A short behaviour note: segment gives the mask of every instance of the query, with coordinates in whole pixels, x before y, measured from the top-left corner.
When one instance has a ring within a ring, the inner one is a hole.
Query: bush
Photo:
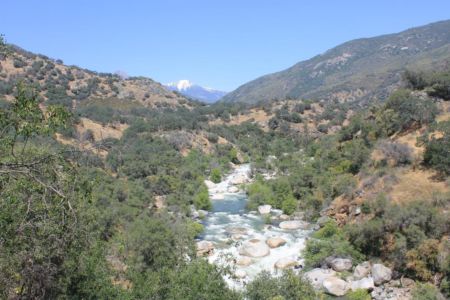
[[[436,287],[428,283],[418,283],[416,287],[413,289],[412,294],[412,299],[415,300],[434,300],[439,299],[438,294],[439,296],[439,292]]]
[[[375,149],[379,150],[383,155],[382,164],[385,165],[389,164],[391,166],[396,166],[400,165],[409,164],[412,162],[412,150],[408,145],[395,142],[382,141],[378,143]]]
[[[424,163],[429,166],[434,168],[442,174],[446,175],[450,175],[450,155],[449,151],[450,147],[450,121],[437,123],[439,124],[433,128],[437,134],[432,134],[431,138],[429,138],[427,133],[423,138],[425,142]]]
[[[215,169],[212,169],[210,176],[211,181],[215,183],[219,183],[221,180],[221,176],[222,178],[220,170],[217,168],[213,168]]]
[[[250,283],[247,285],[245,293],[246,298],[250,300],[296,299],[309,300],[317,300],[317,295],[310,283],[306,280],[290,271],[285,272],[281,277],[273,277],[267,272],[263,271]]]
[[[348,293],[345,297],[346,300],[370,300],[372,299],[368,291],[367,290],[359,289],[358,290],[352,291]]]
[[[204,185],[202,185],[202,186],[197,194],[194,199],[194,204],[197,209],[209,210],[212,208],[212,204],[209,198],[209,194],[206,186]]]

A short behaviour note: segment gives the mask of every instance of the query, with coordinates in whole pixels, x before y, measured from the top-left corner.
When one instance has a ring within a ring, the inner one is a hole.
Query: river
[[[268,217],[246,209],[247,195],[240,188],[243,184],[251,181],[249,175],[250,167],[247,163],[236,167],[223,181],[218,184],[207,183],[213,207],[203,222],[205,229],[201,239],[214,242],[214,251],[208,258],[209,262],[222,266],[229,266],[234,268],[234,272],[239,278],[226,278],[229,285],[235,288],[240,288],[253,279],[260,272],[265,270],[275,274],[280,274],[274,266],[277,261],[285,258],[297,261],[297,267],[303,264],[300,254],[305,245],[305,240],[310,231],[305,229],[286,230],[279,227],[281,211],[272,209],[270,215],[273,220],[270,225],[264,223]],[[283,238],[287,242],[279,247],[270,249],[270,253],[263,257],[251,257],[250,265],[238,265],[237,261],[247,260],[247,264],[250,259],[239,254],[242,245],[247,242],[258,240],[264,243],[267,239],[276,237]]]

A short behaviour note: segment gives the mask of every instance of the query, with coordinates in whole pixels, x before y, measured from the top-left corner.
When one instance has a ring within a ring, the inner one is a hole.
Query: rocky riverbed
[[[296,269],[302,269],[302,259],[299,255],[304,247],[306,238],[310,231],[309,224],[301,220],[296,220],[285,215],[281,211],[273,209],[269,206],[262,206],[256,211],[250,211],[246,210],[247,196],[242,189],[243,185],[251,182],[250,174],[250,165],[239,165],[221,182],[217,184],[206,181],[213,204],[213,210],[208,213],[203,222],[205,226],[204,233],[198,247],[202,255],[207,255],[210,262],[218,265],[231,267],[235,276],[226,279],[232,287],[241,287],[246,283],[250,281],[260,272],[264,270],[277,275],[281,269],[291,268]],[[264,224],[267,217],[273,221],[271,225]]]

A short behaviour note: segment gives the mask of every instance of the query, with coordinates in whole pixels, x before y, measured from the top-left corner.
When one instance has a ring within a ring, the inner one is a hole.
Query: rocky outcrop
[[[276,248],[281,246],[285,244],[286,244],[286,240],[282,239],[284,238],[276,237],[272,237],[268,239],[267,238],[266,244],[271,248]]]
[[[275,262],[274,267],[277,269],[285,269],[292,268],[298,265],[298,262],[294,259],[290,257],[284,257],[286,258],[281,258]]]
[[[258,211],[261,215],[270,214],[272,207],[271,205],[261,205],[259,206],[258,207]]]
[[[325,279],[324,279],[322,284],[325,291],[330,294],[336,296],[343,296],[349,291],[350,287],[349,283],[337,277],[332,276]]]
[[[334,258],[330,261],[329,265],[332,269],[338,272],[340,272],[347,271],[352,269],[352,260],[347,258]]]
[[[239,251],[239,254],[246,256],[253,257],[262,257],[266,256],[270,254],[270,249],[266,243],[265,242],[258,239],[251,239],[251,240],[244,242]]]
[[[212,242],[208,241],[198,241],[196,247],[197,245],[197,256],[203,256],[212,254],[212,253],[214,249],[214,245]]]
[[[292,230],[301,229],[305,229],[307,228],[309,224],[306,222],[299,220],[294,220],[290,221],[284,221],[279,224],[279,227],[282,229]]]
[[[374,264],[371,271],[373,280],[374,280],[375,285],[379,285],[386,282],[390,281],[392,277],[392,270],[382,264]]]

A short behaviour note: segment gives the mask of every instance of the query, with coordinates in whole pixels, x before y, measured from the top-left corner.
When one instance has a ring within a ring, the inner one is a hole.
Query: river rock
[[[326,292],[332,295],[337,296],[343,296],[348,292],[350,288],[349,283],[337,277],[333,276],[328,278],[324,279],[322,285]]]
[[[271,205],[260,205],[262,206],[258,206],[258,212],[262,215],[266,214],[270,214],[272,207]]]
[[[242,270],[236,270],[235,275],[236,277],[241,279],[246,277],[247,275],[246,271]]]
[[[330,269],[315,268],[315,269],[309,271],[304,274],[305,278],[310,281],[310,282],[315,289],[319,289],[322,288],[322,284],[325,279],[332,277],[334,277],[336,273],[334,270]]]
[[[282,229],[287,229],[291,230],[300,229],[305,229],[308,227],[308,223],[303,221],[297,220],[293,220],[291,221],[284,221],[279,224],[279,227]]]
[[[241,256],[236,259],[236,265],[243,266],[248,266],[252,264],[253,262],[253,260],[249,257],[245,256]]]
[[[371,265],[369,261],[366,261],[362,263],[357,265],[354,270],[353,275],[354,278],[357,279],[361,279],[368,276],[370,274],[371,270]]]
[[[341,258],[333,258],[330,263],[330,267],[334,270],[338,272],[341,272],[350,270],[352,267],[352,261],[351,259]]]
[[[228,188],[228,192],[231,193],[235,193],[239,192],[239,188],[236,186],[231,186]]]
[[[214,249],[214,245],[212,242],[208,241],[198,241],[196,247],[197,245],[197,256],[202,256],[211,254]]]
[[[247,174],[239,174],[230,180],[230,182],[231,184],[236,185],[240,185],[245,183],[248,182],[249,177],[245,175]]]
[[[280,237],[272,237],[266,240],[267,245],[271,248],[276,248],[281,246],[285,244],[286,244],[286,240]]]
[[[277,269],[283,269],[292,268],[298,265],[298,262],[294,259],[290,257],[284,257],[286,258],[281,258],[275,262],[274,267]]]
[[[375,287],[373,278],[369,277],[366,277],[359,280],[353,281],[351,283],[351,290],[354,291],[360,289],[369,290],[369,291],[374,289]]]
[[[239,254],[246,256],[253,257],[262,257],[266,256],[270,254],[270,249],[266,243],[265,242],[258,239],[251,239],[251,240],[244,242],[239,251]]]
[[[374,264],[372,267],[372,275],[375,285],[379,285],[386,282],[390,281],[392,277],[392,270],[382,264]]]

